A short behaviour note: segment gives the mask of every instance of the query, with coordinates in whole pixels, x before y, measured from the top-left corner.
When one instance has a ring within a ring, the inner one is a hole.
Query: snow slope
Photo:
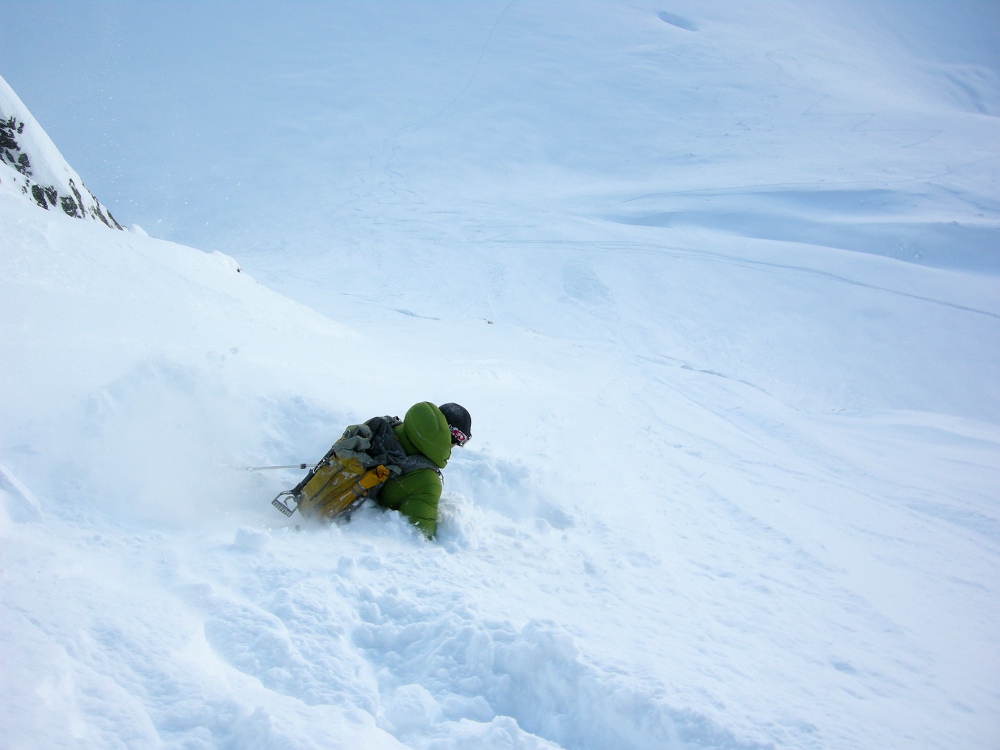
[[[294,5],[102,5],[103,14],[42,4],[15,17],[0,70],[118,214],[174,242],[76,221],[0,193],[0,406],[2,747],[988,748],[1000,743],[998,599],[1000,448],[996,14],[989,3],[900,4],[896,3],[482,3]],[[299,472],[246,472],[240,467],[315,460],[346,423],[429,399],[468,405],[476,437],[448,466],[440,539],[428,545],[395,515],[368,510],[342,528],[298,531],[267,505]],[[85,80],[50,75],[65,59],[89,60]]]

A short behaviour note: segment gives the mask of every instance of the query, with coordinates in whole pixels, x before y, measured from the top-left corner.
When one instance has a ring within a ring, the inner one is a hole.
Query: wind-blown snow
[[[0,190],[0,576],[0,747],[985,748],[1000,744],[1000,600],[996,575],[1000,562],[1000,247],[997,13],[988,2],[831,3],[438,3],[34,5],[19,9],[0,54],[0,73],[119,217],[150,231],[110,232]],[[439,539],[429,544],[396,514],[366,508],[343,527],[297,530],[267,504],[301,472],[246,472],[243,467],[317,460],[347,423],[428,400],[461,402],[473,412],[475,439],[448,465]]]

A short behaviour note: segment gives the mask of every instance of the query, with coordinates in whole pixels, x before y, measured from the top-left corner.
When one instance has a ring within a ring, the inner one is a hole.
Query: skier
[[[383,507],[401,512],[430,539],[435,537],[437,529],[437,509],[443,486],[441,470],[445,468],[454,446],[462,447],[471,437],[471,414],[457,403],[447,403],[438,407],[429,402],[421,402],[411,407],[406,413],[403,420],[393,425],[393,431],[407,457],[403,473],[386,481],[376,496],[376,501]]]
[[[471,438],[471,416],[465,408],[450,402],[439,407],[430,402],[421,402],[409,408],[403,420],[393,417],[374,417],[361,424],[349,426],[326,454],[295,488],[281,492],[271,501],[274,507],[289,518],[298,510],[305,519],[322,521],[350,518],[350,512],[369,497],[383,507],[401,512],[429,538],[433,538],[437,530],[437,509],[443,486],[441,470],[447,465],[453,446],[463,446]]]

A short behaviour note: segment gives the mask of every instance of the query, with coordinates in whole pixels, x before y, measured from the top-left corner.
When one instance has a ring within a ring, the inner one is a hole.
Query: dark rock
[[[60,200],[62,208],[69,216],[76,218],[79,216],[77,210],[77,205],[73,198],[68,196],[62,196]]]
[[[41,186],[35,184],[31,186],[31,192],[33,197],[38,205],[47,210],[49,209],[45,197],[45,192]]]
[[[77,203],[81,208],[82,213],[82,207],[85,205],[81,194],[75,185],[73,179],[69,179],[68,183],[71,190],[75,198]]]

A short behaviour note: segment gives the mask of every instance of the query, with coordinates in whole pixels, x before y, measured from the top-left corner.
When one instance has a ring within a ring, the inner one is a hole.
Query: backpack
[[[296,487],[278,494],[272,501],[272,506],[290,518],[297,509],[303,517],[310,520],[329,521],[349,514],[369,497],[375,497],[387,479],[418,468],[406,455],[392,428],[402,422],[396,417],[376,417],[362,424],[349,426],[324,456]]]

